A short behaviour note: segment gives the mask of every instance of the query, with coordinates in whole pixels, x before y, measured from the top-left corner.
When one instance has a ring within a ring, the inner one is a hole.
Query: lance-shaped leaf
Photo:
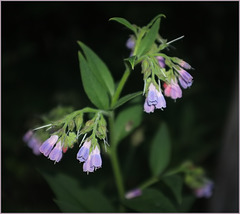
[[[134,92],[136,93],[129,94],[119,99],[115,106],[113,106],[113,109],[115,109],[119,107],[125,103],[129,101],[142,94],[142,91],[138,91],[140,92]]]
[[[152,46],[157,38],[160,24],[160,18],[158,18],[149,30],[145,35],[139,45],[139,47],[137,51],[136,55],[139,57],[143,55],[148,51],[149,51]]]
[[[136,34],[137,32],[137,30],[135,26],[134,26],[129,22],[125,19],[120,17],[112,17],[114,18],[110,18],[109,21],[116,21],[123,25],[131,30]]]
[[[136,128],[140,125],[142,118],[142,114],[143,110],[142,109],[142,105],[137,104],[133,104],[133,105],[128,107],[119,113],[116,119],[114,127],[116,131],[115,132],[115,142],[117,143],[127,136]]]
[[[92,51],[89,47],[82,43],[83,42],[78,41],[79,46],[81,47],[86,58],[86,60],[91,70],[104,88],[108,91],[111,96],[114,94],[114,82],[111,74],[108,68],[104,62],[98,57],[96,53]]]
[[[88,97],[93,104],[99,108],[103,109],[107,109],[109,106],[109,98],[107,92],[107,91],[104,86],[100,83],[99,79],[97,78],[86,60],[83,56],[79,50],[78,54],[80,66],[80,71],[82,79],[83,86],[86,93]]]
[[[156,135],[155,136],[151,145],[150,156],[150,167],[154,176],[159,176],[165,169],[168,165],[170,161],[171,146],[169,133],[168,130],[167,126],[164,122],[159,128]]]
[[[130,64],[132,70],[133,69],[134,69],[135,64],[137,57],[135,56],[131,56],[131,57],[124,59],[124,60]]]

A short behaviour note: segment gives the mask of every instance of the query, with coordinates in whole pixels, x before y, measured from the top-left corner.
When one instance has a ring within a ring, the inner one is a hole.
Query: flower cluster
[[[84,162],[83,167],[83,171],[88,173],[89,172],[94,172],[95,169],[101,168],[102,164],[102,158],[101,160],[100,150],[97,143],[94,147],[94,144],[93,146],[91,140],[86,140],[82,147],[79,150],[77,154],[77,158],[80,162]]]
[[[186,70],[193,68],[186,62],[176,57],[170,57],[156,50],[156,46],[152,46],[154,47],[144,56],[143,56],[141,61],[144,84],[144,93],[146,97],[144,105],[144,111],[148,113],[154,112],[155,108],[163,110],[163,108],[166,108],[166,102],[163,93],[167,97],[169,97],[175,100],[182,97],[182,91],[181,87],[185,89],[191,86],[193,82],[193,78]],[[134,52],[136,42],[132,34],[127,41],[126,45],[131,51],[131,57]],[[162,84],[163,88],[161,88],[161,80]]]
[[[82,142],[86,140],[79,150],[77,154],[77,160],[83,163],[83,171],[88,173],[94,171],[102,166],[102,161],[100,153],[100,147],[97,138],[104,141],[106,144],[106,122],[102,114],[97,111],[95,115],[91,120],[89,120],[83,125],[83,113],[81,110],[68,115],[65,119],[57,121],[53,124],[50,124],[48,129],[53,130],[52,134],[47,140],[42,143],[35,136],[32,131],[28,131],[23,138],[24,142],[28,143],[28,146],[33,149],[35,155],[42,154],[47,157],[51,160],[55,162],[59,162],[62,158],[64,153],[69,149],[67,148],[72,148],[77,141],[80,135],[84,135]],[[91,135],[85,140],[85,139],[88,134]]]
[[[62,145],[61,141],[58,141],[59,137],[57,135],[53,135],[43,143],[39,149],[39,150],[44,156],[49,157],[49,159],[53,161],[58,162],[61,160],[62,156],[62,149],[63,145]]]
[[[214,185],[214,184],[211,180],[205,179],[201,187],[199,187],[195,189],[194,188],[194,192],[196,196],[196,197],[201,198],[203,197],[208,198],[212,196],[212,192]]]
[[[185,171],[185,181],[186,185],[190,187],[196,197],[200,198],[204,197],[207,198],[211,197],[214,185],[213,181],[212,181],[205,176],[205,174],[204,170],[200,167],[195,166],[193,163],[189,162],[184,162],[181,167],[183,171],[184,173]]]

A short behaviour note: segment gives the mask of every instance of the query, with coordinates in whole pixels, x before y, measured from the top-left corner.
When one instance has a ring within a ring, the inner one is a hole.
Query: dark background
[[[155,16],[160,13],[165,14],[167,18],[161,20],[160,34],[169,41],[184,34],[185,38],[173,44],[176,49],[171,49],[168,54],[172,56],[177,56],[189,62],[195,69],[191,73],[195,79],[192,88],[183,91],[183,99],[175,101],[167,99],[168,108],[164,112],[158,111],[150,115],[144,114],[144,121],[141,128],[145,130],[145,142],[136,149],[135,156],[140,160],[135,163],[135,171],[139,171],[138,179],[129,177],[128,188],[134,183],[138,183],[144,179],[148,171],[141,172],[141,168],[145,170],[147,157],[145,146],[152,134],[150,129],[156,127],[161,120],[166,121],[170,128],[173,140],[182,136],[183,125],[182,120],[189,115],[191,123],[185,122],[184,131],[186,137],[182,144],[173,143],[173,163],[189,158],[206,169],[208,175],[215,183],[215,188],[213,196],[210,200],[200,199],[195,202],[191,211],[224,212],[238,212],[238,206],[238,108],[238,96],[239,22],[239,2],[101,2],[1,2],[2,50],[2,137],[1,142],[2,150],[2,212],[59,212],[58,208],[53,201],[54,195],[42,176],[38,173],[37,168],[48,168],[52,170],[58,169],[66,173],[71,170],[87,183],[96,182],[98,174],[86,176],[81,171],[81,167],[74,160],[76,151],[67,153],[61,163],[54,165],[44,157],[35,157],[22,141],[23,134],[34,125],[35,119],[58,105],[67,106],[72,106],[76,109],[91,105],[84,92],[80,78],[77,55],[78,47],[76,41],[80,40],[89,46],[106,62],[116,80],[120,80],[124,67],[121,60],[129,56],[129,51],[124,46],[130,31],[117,23],[107,21],[112,17],[122,17],[139,26],[144,26]],[[130,78],[123,93],[132,92],[142,90],[143,84],[141,74],[136,72]],[[105,165],[100,171],[100,177],[112,179],[111,168],[106,158]],[[128,147],[124,142],[120,148],[120,160],[124,163],[124,152]],[[201,138],[196,136],[196,132],[201,132]]]

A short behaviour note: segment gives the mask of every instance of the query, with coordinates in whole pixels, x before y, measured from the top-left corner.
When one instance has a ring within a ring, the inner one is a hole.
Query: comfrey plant
[[[130,56],[124,60],[126,70],[118,84],[115,83],[111,74],[105,63],[87,46],[83,42],[77,41],[81,49],[78,53],[82,83],[85,91],[89,99],[96,108],[87,107],[70,113],[60,119],[27,132],[23,139],[36,155],[42,154],[47,157],[55,163],[60,162],[63,158],[65,152],[69,149],[73,148],[75,144],[79,145],[79,149],[76,155],[76,159],[82,164],[83,171],[89,174],[104,166],[101,154],[101,150],[105,149],[111,162],[114,173],[120,201],[132,199],[138,197],[140,198],[147,194],[156,195],[158,199],[163,199],[169,206],[165,205],[170,209],[164,210],[164,206],[159,208],[160,211],[175,211],[176,209],[162,194],[150,191],[144,193],[145,189],[154,183],[159,182],[162,178],[184,172],[186,184],[193,190],[197,197],[209,197],[211,194],[212,183],[203,176],[203,171],[197,175],[190,165],[181,165],[178,170],[174,170],[164,174],[163,173],[169,162],[170,147],[167,140],[168,132],[165,124],[162,126],[153,144],[150,161],[153,177],[138,187],[126,193],[125,190],[121,171],[117,154],[117,147],[120,141],[130,133],[140,124],[139,117],[135,117],[139,114],[139,108],[132,107],[119,113],[115,120],[116,109],[140,95],[145,95],[145,100],[140,109],[140,112],[152,113],[157,109],[163,110],[167,108],[166,96],[174,100],[181,98],[183,94],[182,89],[187,89],[193,84],[193,77],[186,70],[193,69],[190,65],[180,58],[169,56],[165,53],[165,49],[172,43],[183,37],[181,37],[169,42],[161,37],[159,33],[160,21],[164,15],[160,14],[153,19],[147,26],[141,27],[134,25],[122,18],[117,17],[109,19],[123,25],[132,32],[126,44],[127,48],[130,49]],[[141,71],[143,75],[143,90],[121,97],[121,93],[126,83],[129,76],[138,64],[141,66]],[[45,129],[49,136],[44,142],[40,141],[36,133],[38,129]],[[168,185],[175,182],[179,183],[178,177],[171,177],[165,181]],[[126,201],[125,205],[136,211],[143,211],[143,210]],[[179,200],[179,193],[172,189]],[[163,136],[165,140],[158,143]],[[121,211],[126,208],[121,207]]]

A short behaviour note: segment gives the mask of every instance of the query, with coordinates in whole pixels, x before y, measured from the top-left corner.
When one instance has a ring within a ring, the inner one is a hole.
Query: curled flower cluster
[[[102,161],[100,153],[100,147],[97,138],[104,141],[106,144],[106,122],[102,114],[97,111],[95,115],[91,120],[89,120],[83,125],[83,114],[81,110],[68,115],[65,119],[56,122],[55,124],[50,124],[50,129],[58,126],[58,130],[53,133],[47,140],[42,143],[35,136],[31,130],[24,135],[23,140],[28,143],[28,146],[33,149],[34,153],[38,155],[42,153],[45,156],[56,163],[62,159],[63,155],[68,149],[73,147],[74,143],[77,143],[78,138],[80,135],[84,135],[82,141],[86,140],[77,153],[77,160],[83,163],[83,171],[88,173],[93,172],[97,169],[102,167]],[[91,133],[91,135],[85,140],[86,135]]]
[[[191,86],[193,82],[193,77],[184,69],[191,69],[192,67],[186,62],[176,57],[170,57],[164,54],[155,52],[154,46],[153,49],[148,52],[151,53],[144,56],[142,62],[142,70],[144,82],[144,93],[146,97],[144,105],[144,111],[148,113],[154,112],[155,109],[161,109],[166,108],[166,102],[163,93],[167,97],[169,97],[175,100],[182,97],[182,91],[181,87],[185,89]],[[127,41],[126,45],[131,51],[131,56],[134,51],[136,43],[132,34]],[[163,83],[163,90],[160,84],[161,80]]]

